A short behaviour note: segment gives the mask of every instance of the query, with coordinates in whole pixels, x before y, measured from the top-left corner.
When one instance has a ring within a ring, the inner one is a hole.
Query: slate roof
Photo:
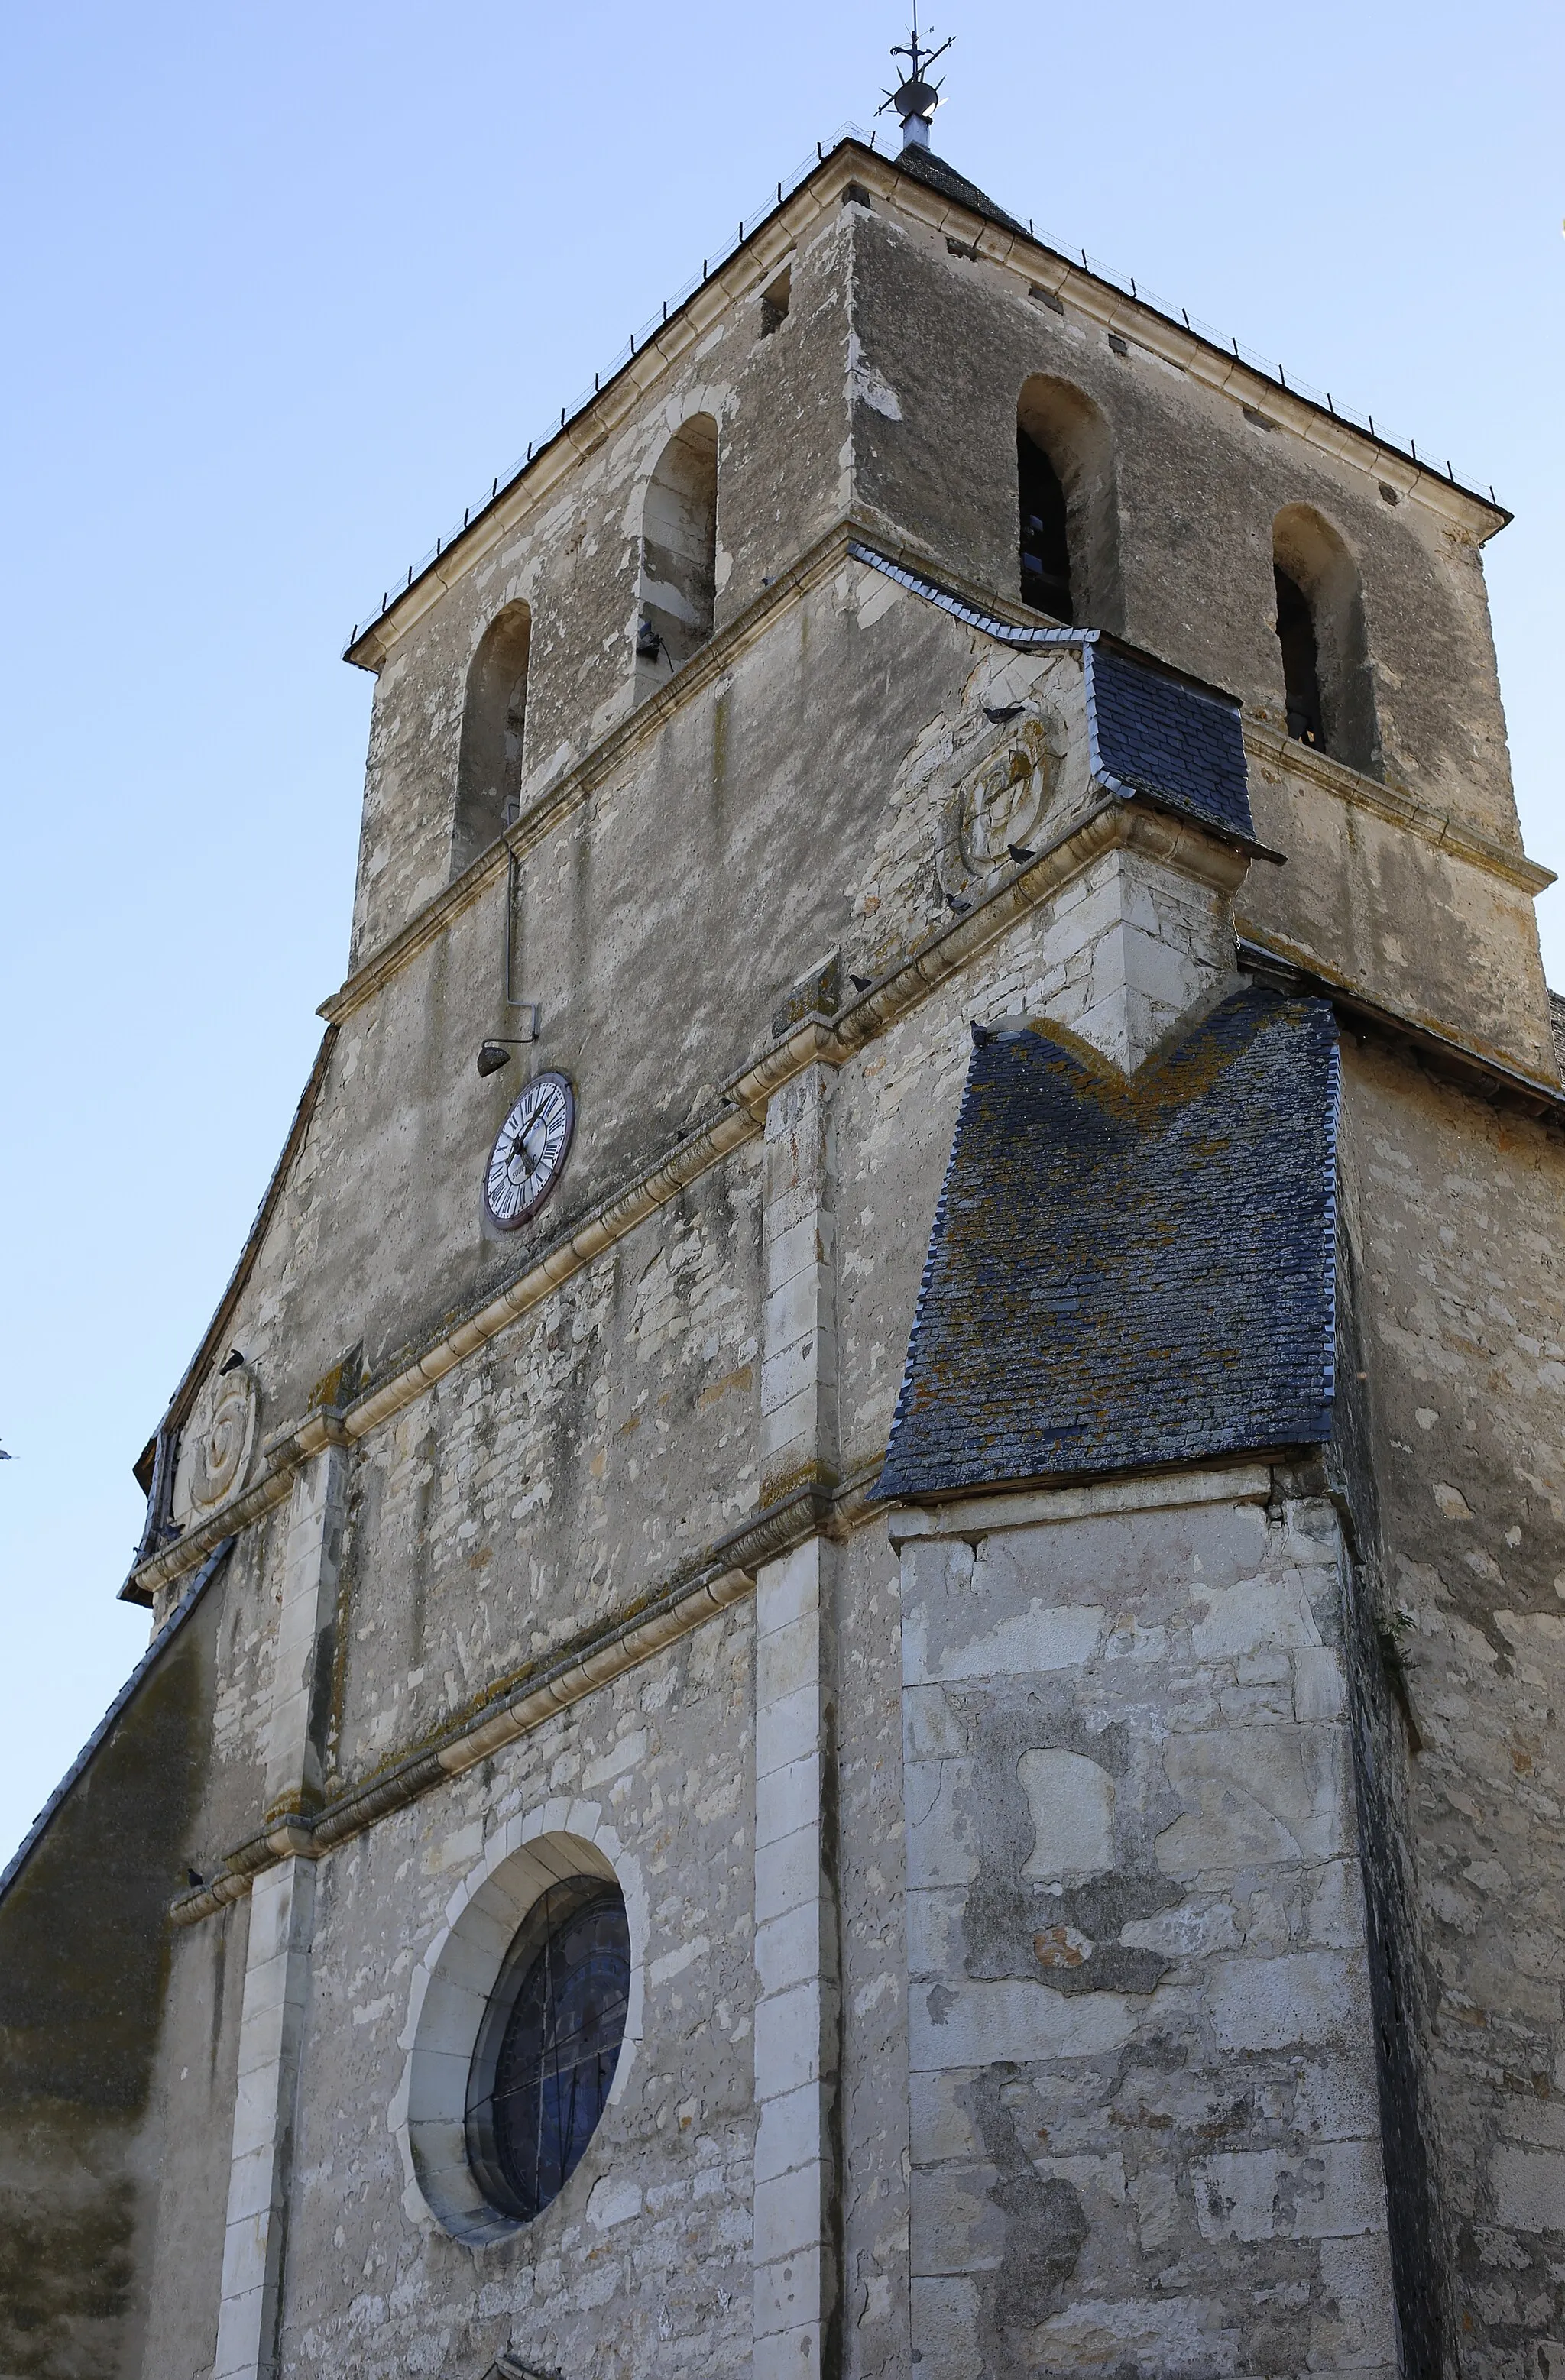
[[[1012,232],[1031,238],[1028,229],[932,150],[911,144],[889,159],[897,170],[921,181],[945,197]]]
[[[1134,791],[1167,803],[1227,833],[1254,840],[1240,708],[1234,699],[1146,666],[1122,649],[1100,638],[1086,651],[1086,671],[1093,774],[1112,788]]]
[[[179,1633],[237,1544],[237,1537],[231,1536],[222,1541],[208,1558],[113,1700],[74,1762],[52,1793],[5,1868],[0,1873],[0,1900],[4,1899],[50,1827],[52,1821],[176,1636]]]
[[[1328,1434],[1333,1383],[1337,1032],[1329,1003],[1251,987],[1235,993],[1128,1079],[1074,1038],[1034,1025],[975,1049],[940,1200],[879,1495],[919,1499],[1010,1482],[1149,1468],[1321,1440]]]

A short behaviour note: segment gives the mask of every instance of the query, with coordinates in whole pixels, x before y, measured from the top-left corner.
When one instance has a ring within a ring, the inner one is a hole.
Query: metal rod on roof
[[[1283,369],[1280,363],[1277,368],[1280,384],[1285,388],[1287,384],[1285,379]]]

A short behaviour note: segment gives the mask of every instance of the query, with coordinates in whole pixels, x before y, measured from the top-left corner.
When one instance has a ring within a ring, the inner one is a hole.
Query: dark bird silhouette
[[[187,1874],[189,1886],[193,1888],[200,1888],[204,1887],[204,1877],[192,1866],[188,1866]]]
[[[1024,706],[1019,703],[1003,706],[983,706],[986,716],[994,723],[1005,723],[1020,715]]]
[[[232,1348],[220,1369],[220,1377],[242,1366],[246,1361],[243,1353],[236,1348]]]
[[[1035,851],[1018,844],[1013,844],[1007,845],[1009,857],[1020,867],[1031,862],[1037,856]]]
[[[967,914],[973,906],[972,903],[948,892],[946,895],[947,904],[952,911],[959,915]]]
[[[858,992],[863,993],[868,990],[873,979],[850,971],[850,981]]]

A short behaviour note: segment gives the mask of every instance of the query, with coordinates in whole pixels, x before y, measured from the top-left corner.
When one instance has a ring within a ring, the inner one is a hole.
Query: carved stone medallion
[[[180,1500],[199,1518],[221,1506],[243,1486],[248,1473],[257,1428],[258,1401],[254,1378],[248,1366],[212,1379],[203,1390],[184,1438],[179,1460],[176,1510]]]
[[[985,761],[962,788],[959,839],[963,863],[976,876],[1005,861],[1010,844],[1026,844],[1047,808],[1053,786],[1056,756],[1051,747],[1049,722],[1035,718],[1023,721],[1004,745]]]

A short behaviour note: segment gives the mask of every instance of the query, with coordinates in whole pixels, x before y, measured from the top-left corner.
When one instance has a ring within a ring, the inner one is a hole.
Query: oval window
[[[624,1897],[617,1886],[600,1876],[577,1876],[550,1887],[530,1910],[511,1946],[480,2026],[469,2074],[466,2117],[468,2156],[480,2188],[494,2208],[522,2220],[531,2220],[561,2192],[598,2126],[611,2089],[625,2027],[631,1973],[630,1942]]]

